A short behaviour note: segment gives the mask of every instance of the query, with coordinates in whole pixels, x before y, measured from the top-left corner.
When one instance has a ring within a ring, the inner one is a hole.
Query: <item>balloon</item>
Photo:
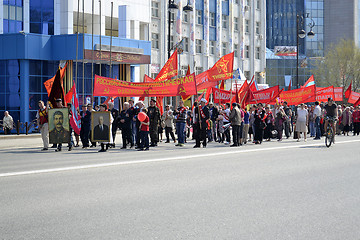
[[[146,119],[146,114],[144,112],[140,112],[138,115],[138,119],[141,123],[142,122]]]

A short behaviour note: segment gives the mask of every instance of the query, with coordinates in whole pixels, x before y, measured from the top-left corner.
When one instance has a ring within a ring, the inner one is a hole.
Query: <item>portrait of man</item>
[[[92,141],[97,142],[109,142],[110,140],[110,127],[109,129],[110,121],[110,112],[93,112],[91,118],[92,116],[92,130],[93,128],[92,135]]]
[[[65,109],[50,109],[48,114],[49,120],[49,142],[52,144],[68,143],[70,141],[69,120],[69,112],[67,108],[63,108]]]

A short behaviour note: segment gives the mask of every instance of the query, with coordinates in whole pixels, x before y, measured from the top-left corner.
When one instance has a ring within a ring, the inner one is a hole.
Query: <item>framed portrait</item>
[[[49,141],[51,144],[68,143],[70,142],[70,135],[71,137],[69,118],[69,112],[68,108],[55,108],[49,110],[48,114],[49,136]]]
[[[91,141],[96,142],[110,142],[110,112],[105,111],[103,112],[92,112],[91,115]]]

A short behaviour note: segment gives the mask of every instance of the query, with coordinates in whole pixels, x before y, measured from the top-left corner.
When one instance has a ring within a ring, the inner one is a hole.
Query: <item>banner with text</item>
[[[283,101],[287,101],[288,105],[297,105],[301,103],[314,102],[316,101],[316,87],[315,85],[311,85],[311,86],[303,88],[296,89],[289,91],[283,91],[280,95],[280,99]]]
[[[334,87],[332,86],[324,88],[320,87],[316,87],[316,101],[323,102],[327,102],[330,97],[333,99],[335,99],[334,92]]]

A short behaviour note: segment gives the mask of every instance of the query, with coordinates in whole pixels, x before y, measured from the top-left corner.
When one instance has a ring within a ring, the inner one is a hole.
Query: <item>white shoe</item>
[[[231,144],[229,142],[225,141],[224,142],[225,145]]]
[[[297,139],[297,142],[300,142],[300,139]]]
[[[304,139],[304,142],[307,142],[307,139]]]

